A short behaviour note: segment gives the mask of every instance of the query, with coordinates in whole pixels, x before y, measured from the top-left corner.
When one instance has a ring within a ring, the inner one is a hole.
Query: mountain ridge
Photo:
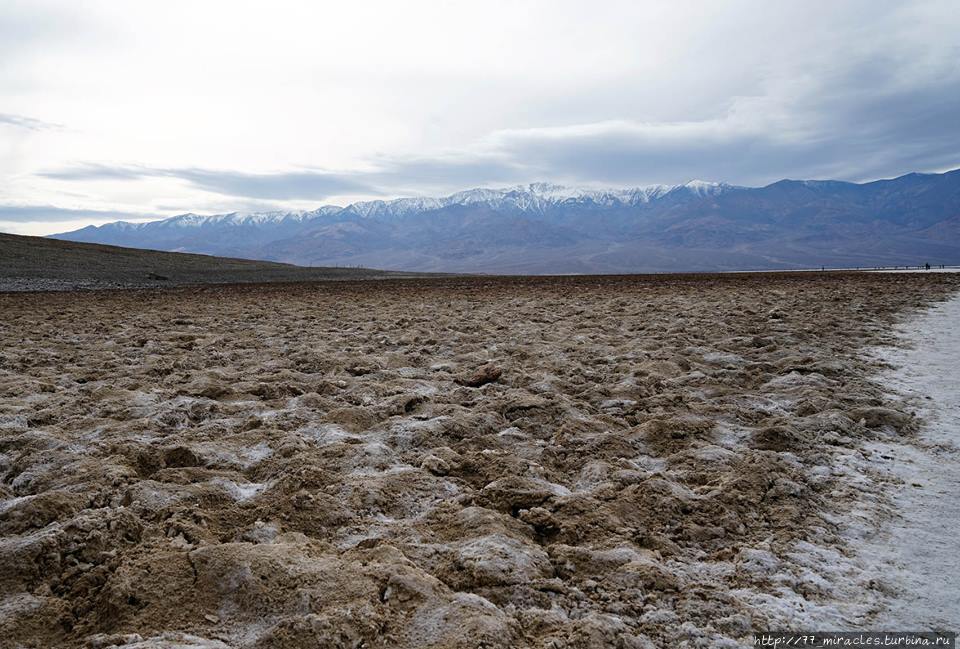
[[[370,265],[416,271],[535,273],[572,272],[631,272],[811,267],[825,264],[859,266],[917,263],[924,256],[932,263],[960,262],[960,243],[951,236],[950,218],[960,218],[960,169],[940,174],[914,174],[863,183],[828,180],[783,180],[756,188],[696,180],[681,184],[612,189],[581,188],[545,183],[498,188],[475,188],[440,197],[420,197],[356,202],[342,207],[327,205],[308,211],[237,213],[202,216],[190,213],[139,224],[117,222],[56,235],[59,239],[243,257],[310,265]]]
[[[190,212],[153,221],[139,222],[118,221],[98,226],[89,226],[80,230],[94,229],[123,223],[134,229],[162,221],[189,224],[218,221],[227,221],[248,224],[290,219],[297,220],[322,217],[341,212],[352,212],[364,217],[378,214],[386,210],[400,214],[465,204],[492,203],[517,205],[521,196],[529,199],[522,207],[536,205],[535,200],[558,202],[580,198],[595,201],[601,198],[616,199],[625,204],[634,204],[659,198],[671,192],[685,189],[698,196],[717,193],[715,190],[738,187],[724,183],[695,180],[675,185],[652,185],[628,188],[591,189],[547,183],[534,183],[498,188],[475,188],[458,192],[442,197],[403,197],[387,200],[360,201],[343,206],[325,205],[313,210],[274,210],[258,212],[235,212],[207,215],[202,215]],[[67,233],[51,235],[57,237]]]

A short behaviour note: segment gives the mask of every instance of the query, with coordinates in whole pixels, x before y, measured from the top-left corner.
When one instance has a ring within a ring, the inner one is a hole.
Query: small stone
[[[486,384],[497,381],[502,375],[502,369],[492,364],[487,364],[477,369],[471,373],[462,375],[456,379],[456,383],[469,387],[480,387]]]
[[[90,649],[104,649],[117,646],[142,642],[143,638],[138,634],[96,634],[87,638],[86,646]]]
[[[529,509],[524,509],[520,511],[519,518],[524,522],[540,530],[555,530],[560,528],[560,524],[551,512],[544,508],[540,507],[533,507]]]
[[[204,619],[213,624],[216,624],[220,622],[220,618],[218,616],[210,614],[205,614]]]
[[[428,454],[422,459],[420,465],[423,469],[435,475],[440,476],[447,475],[449,471],[449,464],[443,459],[432,454]]]

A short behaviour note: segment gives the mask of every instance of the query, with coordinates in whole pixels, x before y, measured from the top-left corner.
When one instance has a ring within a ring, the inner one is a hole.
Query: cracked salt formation
[[[544,647],[737,646],[754,628],[868,625],[887,597],[852,554],[851,524],[868,531],[881,481],[854,463],[877,442],[918,430],[917,417],[873,378],[878,366],[863,350],[892,340],[893,321],[960,288],[956,275],[828,274],[777,275],[445,279],[441,280],[197,288],[147,292],[0,295],[0,639],[21,647]]]

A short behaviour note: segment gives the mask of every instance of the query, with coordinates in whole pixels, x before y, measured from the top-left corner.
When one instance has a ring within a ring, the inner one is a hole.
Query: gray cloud
[[[764,184],[785,177],[860,180],[960,166],[960,123],[953,116],[960,114],[960,66],[950,65],[920,72],[881,58],[838,66],[828,77],[807,81],[803,87],[743,100],[719,117],[698,121],[670,123],[646,123],[622,120],[564,127],[503,130],[491,136],[489,145],[503,158],[524,163],[525,168],[544,178],[618,183],[675,182],[696,177],[745,184]]]
[[[878,37],[895,33],[896,13],[856,32],[857,46],[825,42],[821,51],[763,64],[740,95],[713,97],[698,114],[674,121],[638,118],[623,106],[609,112],[614,117],[558,126],[548,114],[536,116],[550,126],[499,129],[461,149],[373,158],[362,171],[299,170],[268,174],[216,169],[89,165],[43,172],[41,176],[62,180],[133,180],[155,177],[177,178],[196,188],[226,196],[257,200],[321,200],[340,194],[390,195],[445,192],[479,185],[508,184],[540,180],[589,184],[632,185],[681,182],[694,178],[758,186],[786,177],[861,180],[895,176],[912,171],[935,171],[960,166],[960,67],[960,48],[941,41],[917,45]],[[595,104],[616,104],[601,93]],[[861,20],[860,10],[850,12],[849,20]]]
[[[300,171],[287,173],[262,174],[196,169],[166,170],[165,175],[183,179],[199,188],[220,194],[270,200],[311,199],[320,200],[336,194],[353,193],[379,193],[377,189],[364,181],[362,176],[358,176],[317,171]]]
[[[371,170],[355,172],[303,171],[263,174],[193,168],[181,169],[87,165],[41,173],[45,177],[66,180],[133,180],[152,177],[178,178],[199,189],[231,197],[261,200],[322,200],[337,194],[393,194],[440,193],[474,186],[518,183],[545,180],[575,183],[626,185],[680,182],[694,178],[760,186],[786,177],[864,180],[895,176],[912,171],[931,171],[960,166],[960,129],[952,125],[951,115],[960,114],[960,75],[943,83],[948,96],[929,88],[896,88],[859,100],[860,86],[853,78],[847,83],[846,97],[829,96],[784,118],[737,114],[697,122],[645,123],[620,120],[572,126],[497,131],[470,150],[433,156],[395,156],[374,161]],[[762,102],[744,111],[778,111]]]
[[[24,116],[12,114],[6,114],[0,113],[0,123],[35,131],[60,129],[63,125],[48,122]]]
[[[314,170],[261,174],[236,171],[192,168],[156,168],[137,166],[114,166],[99,164],[84,164],[73,167],[42,172],[37,174],[47,178],[76,181],[99,180],[134,180],[153,177],[177,178],[201,189],[222,195],[267,200],[322,200],[333,195],[348,193],[378,194],[379,190],[364,179],[363,174],[344,174]]]
[[[77,181],[100,180],[134,180],[159,175],[159,170],[152,170],[147,168],[132,166],[116,166],[94,163],[84,163],[75,166],[41,172],[36,175],[43,177],[60,180]]]
[[[86,219],[107,221],[112,220],[136,218],[144,218],[148,215],[116,211],[63,208],[45,205],[32,205],[28,206],[14,205],[0,205],[0,221],[15,222],[51,222]]]
[[[375,195],[444,190],[480,184],[517,182],[524,173],[521,164],[495,153],[484,154],[466,153],[458,155],[449,154],[432,157],[396,157],[381,159],[370,171],[336,172],[321,170],[304,170],[260,174],[237,171],[193,168],[158,168],[90,163],[40,172],[38,176],[58,180],[74,181],[123,180],[133,181],[149,178],[174,178],[187,182],[195,188],[230,197],[268,201],[297,200],[323,200],[333,196],[347,194]]]
[[[441,192],[474,186],[547,180],[574,183],[625,185],[680,182],[695,178],[758,186],[786,177],[861,180],[895,176],[912,171],[933,171],[960,166],[960,125],[954,117],[960,113],[960,65],[930,66],[921,74],[887,59],[854,60],[802,85],[769,89],[768,94],[740,99],[718,116],[693,122],[645,122],[617,120],[570,126],[500,130],[462,150],[429,155],[383,157],[370,162],[369,170],[354,172],[311,170],[266,174],[192,168],[175,169],[88,164],[41,174],[61,180],[178,178],[198,188],[227,196],[263,200],[322,200],[337,194],[407,194]]]

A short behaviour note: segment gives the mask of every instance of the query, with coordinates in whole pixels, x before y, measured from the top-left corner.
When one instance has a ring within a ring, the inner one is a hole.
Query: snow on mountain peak
[[[730,185],[700,180],[693,180],[679,185],[652,185],[630,188],[602,189],[582,188],[544,182],[538,182],[501,188],[476,188],[462,191],[443,197],[413,197],[355,202],[345,207],[326,205],[310,211],[233,212],[206,216],[189,213],[168,218],[158,222],[167,227],[200,227],[205,225],[224,224],[255,227],[288,222],[298,222],[339,215],[351,215],[363,218],[394,217],[440,209],[451,206],[481,205],[496,210],[508,209],[535,212],[542,212],[550,208],[568,203],[593,203],[604,206],[634,206],[662,199],[676,192],[687,192],[697,197],[712,196],[729,189]]]
[[[727,185],[721,183],[705,181],[696,179],[684,183],[681,187],[698,196],[702,196],[713,195],[725,189]]]

